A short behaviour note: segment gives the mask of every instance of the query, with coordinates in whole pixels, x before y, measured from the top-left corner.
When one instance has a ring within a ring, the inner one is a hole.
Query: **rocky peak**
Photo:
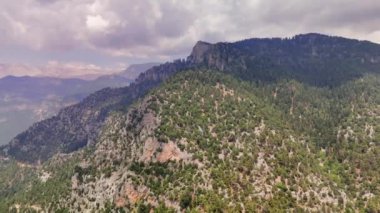
[[[203,62],[205,58],[205,54],[211,49],[212,44],[206,42],[200,41],[198,41],[195,46],[194,46],[191,54],[188,58],[189,61],[193,63],[201,63]]]

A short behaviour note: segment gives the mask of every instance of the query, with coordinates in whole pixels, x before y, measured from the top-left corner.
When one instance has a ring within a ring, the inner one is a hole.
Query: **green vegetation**
[[[7,212],[9,208],[14,208],[15,205],[20,205],[21,208],[28,212],[31,211],[35,211],[30,206],[36,206],[40,208],[44,207],[51,210],[59,210],[65,213],[65,210],[59,207],[59,202],[64,198],[69,195],[71,186],[71,178],[74,173],[74,166],[78,160],[74,157],[64,162],[48,162],[40,168],[33,167],[26,165],[18,165],[13,161],[5,161],[1,163],[7,171],[2,170],[0,180],[0,184],[10,184],[7,186],[1,186],[2,191],[0,193],[0,212]],[[47,175],[44,181],[42,175]]]
[[[154,74],[142,88],[148,88],[166,78],[164,83],[132,105],[124,104],[130,96],[125,96],[107,117],[95,146],[80,151],[62,161],[50,159],[34,172],[28,167],[22,167],[14,161],[1,161],[0,186],[0,211],[6,211],[19,205],[23,208],[39,207],[64,212],[90,210],[105,212],[244,212],[309,212],[380,212],[380,77],[376,66],[378,62],[368,54],[377,55],[379,51],[376,45],[338,38],[310,35],[289,39],[250,40],[229,44],[219,44],[212,46],[195,69],[181,72],[167,79],[177,68],[166,64],[167,72],[157,70],[160,74],[159,81]],[[178,62],[186,65],[197,58],[191,56],[188,62]],[[44,172],[51,176],[45,180],[41,179]]]
[[[132,204],[128,207],[140,212],[148,212],[153,209],[157,212],[163,212],[172,209],[163,204],[165,200],[175,203],[181,209],[189,211],[226,212],[266,210],[271,212],[287,209],[323,209],[333,211],[341,209],[358,209],[377,210],[379,206],[379,166],[374,162],[379,162],[379,127],[380,78],[376,75],[369,75],[357,80],[332,89],[308,86],[295,81],[284,81],[264,85],[254,82],[238,80],[233,77],[214,71],[188,71],[179,74],[148,95],[150,99],[146,108],[154,111],[161,120],[153,135],[162,144],[173,142],[186,154],[192,156],[190,160],[159,162],[142,162],[136,159],[129,163],[123,162],[123,156],[104,159],[97,157],[100,165],[79,166],[74,159],[63,163],[57,168],[55,161],[42,167],[53,175],[44,183],[35,174],[11,188],[3,187],[1,208],[6,209],[16,203],[21,203],[25,206],[36,204],[52,209],[66,210],[60,204],[60,198],[68,196],[72,175],[76,174],[80,185],[96,181],[101,177],[111,178],[113,172],[126,166],[132,174],[128,178],[134,186],[145,186],[150,192],[150,196],[158,200],[159,205],[143,202]],[[136,104],[130,115],[130,124],[125,126],[133,137],[137,137],[140,124],[144,119]],[[11,160],[4,168],[7,173],[1,173],[6,178],[14,176],[18,173],[31,174],[27,168],[20,168]],[[118,136],[114,133],[109,136],[114,146],[118,146]],[[104,207],[105,212],[117,208],[111,203]],[[93,149],[82,155],[92,158]],[[163,151],[162,147],[158,147],[155,156]],[[23,191],[27,184],[31,184],[28,191]]]

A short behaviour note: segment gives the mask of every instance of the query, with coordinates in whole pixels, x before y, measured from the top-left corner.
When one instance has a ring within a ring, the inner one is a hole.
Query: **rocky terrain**
[[[130,86],[118,89],[105,89],[93,94],[80,103],[62,110],[57,116],[36,124],[4,147],[0,167],[0,210],[9,211],[66,212],[302,212],[375,212],[380,210],[379,165],[380,119],[380,45],[368,42],[315,34],[307,34],[288,39],[251,39],[234,43],[214,43],[198,42],[187,60],[180,60],[153,68],[144,73]]]

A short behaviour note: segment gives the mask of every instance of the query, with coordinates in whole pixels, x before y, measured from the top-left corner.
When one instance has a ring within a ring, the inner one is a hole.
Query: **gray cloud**
[[[211,42],[222,41],[230,41],[253,37],[291,36],[295,34],[309,32],[318,32],[370,40],[380,43],[380,0],[321,0],[317,1],[307,0],[210,0],[206,1],[196,0],[181,1],[177,0],[79,0],[20,0],[16,1],[0,0],[0,47],[22,47],[43,53],[49,51],[58,52],[93,51],[112,57],[118,57],[147,59],[152,58],[165,60],[187,55],[194,44],[197,40],[206,40]],[[0,59],[5,58],[0,55]]]

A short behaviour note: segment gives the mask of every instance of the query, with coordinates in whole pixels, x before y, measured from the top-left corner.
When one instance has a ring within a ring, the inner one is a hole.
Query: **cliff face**
[[[229,56],[233,56],[234,47],[233,49],[232,46],[227,43],[222,43],[212,44],[200,41],[198,42],[197,42],[187,60],[191,63],[196,64],[199,66],[201,65],[205,66],[209,68],[214,68],[220,70],[225,70],[226,66],[228,66],[228,63],[234,59],[229,57]]]
[[[206,56],[206,54],[208,54],[212,47],[212,44],[206,42],[200,41],[198,41],[193,48],[191,53],[188,59],[191,63],[201,63],[205,62]]]

